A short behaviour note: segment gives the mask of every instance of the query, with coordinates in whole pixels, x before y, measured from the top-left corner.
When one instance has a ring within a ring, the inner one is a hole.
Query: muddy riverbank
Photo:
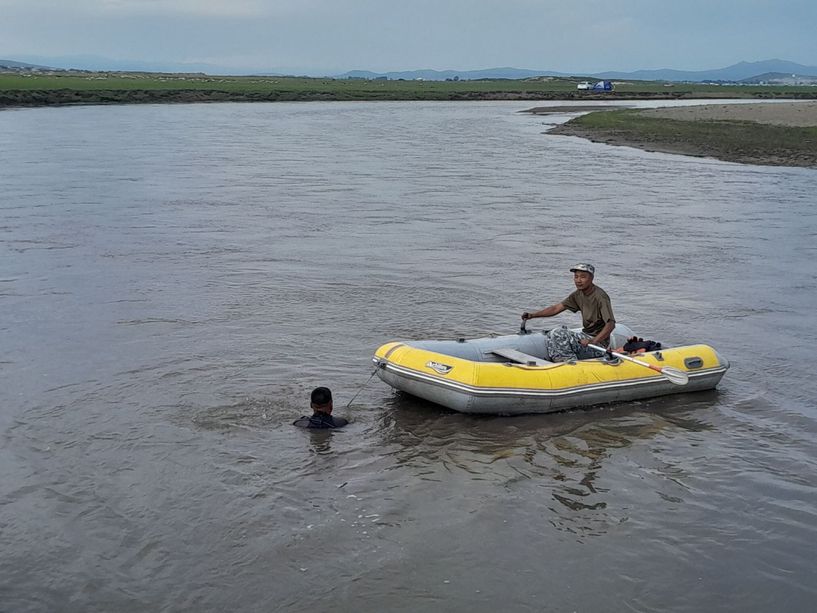
[[[763,165],[811,167],[817,168],[817,102],[804,101],[749,104],[718,104],[652,109],[593,113],[579,117],[552,129],[548,134],[576,136],[612,145],[629,146],[651,151],[717,158],[722,160]]]

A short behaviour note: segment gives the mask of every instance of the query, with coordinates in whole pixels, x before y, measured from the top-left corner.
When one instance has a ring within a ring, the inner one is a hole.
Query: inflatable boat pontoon
[[[689,382],[680,386],[652,368],[606,354],[596,359],[557,363],[546,361],[544,331],[519,334],[476,339],[408,341],[387,343],[378,348],[373,358],[379,378],[394,388],[460,412],[483,414],[517,414],[554,412],[577,407],[614,402],[628,401],[664,395],[714,389],[730,366],[711,346],[701,344],[673,347],[638,355],[638,360],[658,368],[668,367]],[[620,346],[632,332],[624,326],[616,326],[611,346]]]

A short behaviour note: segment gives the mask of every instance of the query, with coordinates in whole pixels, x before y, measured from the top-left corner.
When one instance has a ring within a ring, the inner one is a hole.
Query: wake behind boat
[[[404,341],[386,343],[377,349],[373,358],[379,378],[394,388],[454,410],[467,413],[512,415],[531,413],[547,413],[604,403],[629,401],[671,394],[715,389],[730,364],[709,345],[697,344],[672,347],[639,354],[637,358],[615,353],[600,354],[600,358],[553,363],[546,359],[545,331],[529,332],[523,330],[520,334],[473,339]],[[633,331],[619,324],[611,337],[611,347],[620,347]]]

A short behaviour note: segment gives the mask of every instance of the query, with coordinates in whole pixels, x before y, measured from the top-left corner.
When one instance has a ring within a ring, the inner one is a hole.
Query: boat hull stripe
[[[556,389],[481,387],[445,379],[393,364],[376,357],[373,361],[381,368],[407,378],[428,383],[479,397],[513,396],[528,397],[567,397],[583,393],[635,387],[665,382],[663,377],[652,376],[639,379],[633,379],[581,385]],[[698,379],[722,374],[726,372],[727,368],[722,366],[687,373],[690,379]]]

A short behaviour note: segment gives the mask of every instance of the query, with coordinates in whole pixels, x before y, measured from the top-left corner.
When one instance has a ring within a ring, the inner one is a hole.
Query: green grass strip
[[[638,109],[589,113],[572,120],[565,125],[564,134],[575,128],[577,132],[594,140],[614,142],[649,149],[659,149],[683,151],[734,161],[789,161],[796,165],[817,166],[817,127],[797,127],[765,124],[751,121],[717,120],[679,120],[645,116]]]

